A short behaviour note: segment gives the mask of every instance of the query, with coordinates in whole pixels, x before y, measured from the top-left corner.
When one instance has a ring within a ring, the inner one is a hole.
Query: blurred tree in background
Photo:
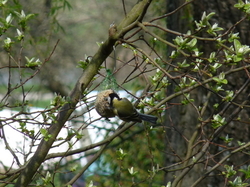
[[[0,54],[1,62],[0,68],[1,84],[0,90],[1,100],[1,110],[11,109],[12,116],[0,116],[0,141],[13,158],[13,164],[9,166],[2,160],[0,172],[0,186],[141,186],[165,186],[169,187],[194,186],[232,186],[237,187],[250,186],[249,141],[249,40],[249,3],[235,0],[225,1],[184,0],[166,1],[161,0],[117,1],[76,1],[70,2],[63,0],[33,2],[33,1],[12,1],[0,0],[1,14],[0,38],[1,46]],[[159,117],[158,125],[125,123],[113,118],[109,123],[94,114],[92,91],[103,89],[104,84],[109,72],[117,80],[119,91],[129,97],[139,111]],[[24,142],[17,147],[12,145],[6,133],[9,127],[24,137]],[[104,139],[93,143],[90,138],[90,129],[98,129],[105,132]],[[67,149],[54,152],[49,151],[66,144]],[[33,111],[31,106],[42,107]],[[62,136],[60,132],[67,132]],[[98,127],[97,122],[103,125]]]

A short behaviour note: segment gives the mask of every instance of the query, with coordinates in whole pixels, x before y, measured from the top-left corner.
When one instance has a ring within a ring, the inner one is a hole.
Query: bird
[[[113,110],[113,109],[110,104],[111,103],[111,99],[109,95],[112,94],[116,94],[114,90],[110,89],[106,90],[105,90],[98,93],[96,99],[95,104],[95,108],[98,114],[103,117],[107,120],[109,121],[109,118],[115,117],[116,115]]]
[[[122,120],[128,122],[132,121],[135,122],[142,122],[142,120],[145,121],[155,124],[157,124],[157,119],[159,119],[155,116],[145,114],[138,112],[130,101],[126,98],[120,98],[117,93],[114,92],[109,94],[110,98],[110,105],[113,110],[113,113],[117,116]]]

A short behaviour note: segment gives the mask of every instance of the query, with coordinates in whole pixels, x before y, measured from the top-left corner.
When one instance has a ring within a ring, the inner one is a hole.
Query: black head
[[[110,105],[113,106],[113,99],[116,98],[119,100],[121,100],[121,98],[115,93],[111,93],[110,95],[109,93],[110,101]]]

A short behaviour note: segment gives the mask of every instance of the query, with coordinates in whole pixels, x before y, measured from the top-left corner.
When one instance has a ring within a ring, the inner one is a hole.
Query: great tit
[[[111,100],[110,104],[113,109],[114,114],[118,116],[121,120],[129,122],[130,121],[138,122],[142,122],[142,120],[147,121],[151,123],[156,124],[157,118],[156,116],[148,115],[140,113],[136,110],[130,101],[126,98],[121,98],[115,93],[110,93],[109,95],[111,99]]]
[[[113,90],[109,89],[110,90],[106,90],[98,93],[97,96],[95,103],[95,108],[98,114],[101,116],[106,118],[106,120],[110,120],[107,118],[111,118],[116,116],[114,112],[113,113],[113,109],[110,104],[111,103],[111,99],[109,95],[112,94],[116,94]]]

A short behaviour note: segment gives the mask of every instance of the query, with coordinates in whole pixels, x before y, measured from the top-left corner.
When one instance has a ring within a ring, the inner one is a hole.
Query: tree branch
[[[51,147],[60,131],[74,110],[79,100],[82,99],[82,94],[97,73],[101,65],[110,54],[113,50],[113,46],[115,45],[116,41],[136,26],[135,24],[138,20],[143,18],[146,11],[152,0],[141,0],[137,2],[137,3],[127,15],[121,22],[114,31],[111,32],[107,40],[102,44],[77,82],[74,88],[70,94],[68,98],[68,103],[63,106],[59,112],[57,117],[57,121],[48,129],[49,134],[51,134],[51,138],[47,141],[43,139],[40,143],[36,151],[33,156],[30,160],[27,165],[21,173],[14,187],[26,187],[32,180],[36,172],[46,157]],[[109,29],[114,29],[113,27]]]

